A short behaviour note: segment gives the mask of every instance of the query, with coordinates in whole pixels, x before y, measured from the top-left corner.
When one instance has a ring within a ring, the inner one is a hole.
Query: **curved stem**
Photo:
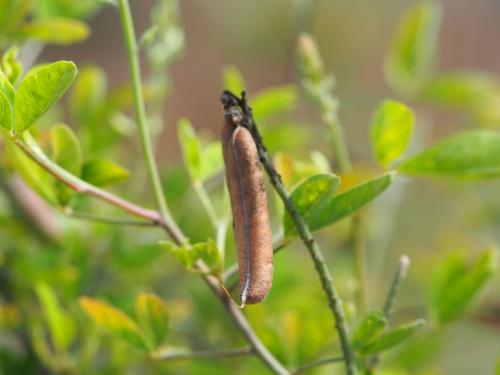
[[[161,214],[164,219],[176,233],[176,237],[182,238],[182,243],[186,241],[182,233],[173,219],[167,205],[153,152],[150,131],[147,121],[140,72],[137,43],[129,5],[127,0],[118,0],[118,6],[123,32],[132,85],[137,125],[138,125],[142,149],[155,196]]]

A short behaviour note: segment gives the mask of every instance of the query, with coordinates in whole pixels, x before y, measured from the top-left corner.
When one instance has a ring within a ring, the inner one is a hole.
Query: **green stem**
[[[352,225],[351,232],[353,252],[356,264],[356,273],[359,283],[358,302],[361,313],[362,312],[366,311],[368,303],[366,271],[366,260],[364,236],[363,219],[363,215],[361,211],[358,211],[352,218]]]
[[[183,238],[182,233],[173,219],[167,205],[153,151],[149,126],[148,127],[141,80],[138,50],[132,18],[128,1],[126,0],[118,0],[118,8],[122,25],[123,32],[132,85],[136,118],[138,126],[142,149],[155,196],[161,214],[165,221],[173,228],[176,233],[176,237]]]
[[[386,298],[383,310],[385,317],[389,320],[392,314],[393,307],[398,293],[400,289],[401,285],[407,274],[410,263],[408,256],[404,255],[400,257],[400,261],[398,267],[396,271],[389,290]]]
[[[324,121],[330,129],[332,142],[337,162],[338,162],[340,171],[343,173],[347,173],[351,171],[352,165],[349,155],[343,132],[343,129],[338,118],[337,114],[328,109],[323,116]]]
[[[219,220],[217,216],[215,208],[212,203],[210,199],[206,190],[201,181],[193,181],[193,187],[197,194],[202,204],[205,209],[214,228],[217,229],[218,227]]]
[[[405,255],[402,255],[392,281],[387,295],[384,303],[383,312],[388,322],[389,322],[391,317],[393,308],[399,291],[401,287],[402,283],[406,277],[407,273],[410,263],[409,257]],[[377,354],[369,359],[367,369],[369,374],[373,374],[375,369],[380,361],[380,354]]]
[[[74,212],[70,209],[64,210],[65,215],[71,218],[90,221],[116,225],[144,226],[155,226],[159,224],[153,221],[140,220],[136,220],[124,217],[106,216],[92,213],[80,212]]]
[[[352,225],[351,240],[355,262],[355,267],[356,273],[359,283],[359,294],[358,303],[361,311],[366,311],[368,304],[366,253],[366,249],[364,237],[363,224],[363,213],[359,212],[351,218]],[[352,169],[352,165],[347,146],[343,132],[343,128],[337,114],[326,107],[322,118],[330,129],[332,142],[335,154],[341,173],[349,173]]]
[[[246,122],[256,144],[260,160],[272,184],[293,220],[301,238],[309,252],[313,261],[328,301],[329,306],[333,314],[335,322],[335,326],[338,333],[345,363],[348,375],[353,375],[357,373],[354,355],[350,342],[348,327],[341,299],[336,289],[320,248],[307,225],[299,214],[278,173],[275,169],[273,164],[263,143],[262,139],[246,101],[245,95],[240,99],[228,92],[224,92],[222,99],[225,110],[231,112],[237,110],[234,106],[236,103],[241,109],[242,113],[240,113],[243,122]],[[235,113],[232,113],[228,116],[231,121]]]

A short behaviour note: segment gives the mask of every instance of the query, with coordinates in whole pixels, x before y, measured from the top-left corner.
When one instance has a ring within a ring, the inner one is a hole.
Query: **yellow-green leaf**
[[[21,37],[35,39],[47,43],[62,45],[67,45],[85,40],[90,35],[90,28],[84,23],[75,19],[67,18],[51,18],[53,19],[36,20],[25,23],[19,32]]]
[[[212,274],[219,275],[222,270],[222,260],[220,252],[215,243],[211,240],[206,242],[202,242],[189,246],[178,246],[170,241],[161,241],[158,243],[181,262],[187,270],[192,270],[197,260],[203,260],[208,266]]]
[[[57,102],[69,87],[75,78],[77,71],[76,65],[72,62],[66,61],[57,62],[32,69],[24,78],[19,86],[16,95],[15,106],[16,130],[20,133],[26,130],[38,119],[56,102]]]
[[[426,324],[425,320],[419,319],[415,321],[407,324],[402,325],[390,330],[379,337],[370,344],[362,349],[362,354],[371,354],[378,353],[391,348],[401,343],[406,340],[413,335],[419,330]]]
[[[168,330],[169,320],[167,308],[165,302],[159,297],[153,294],[142,293],[137,297],[136,304],[136,314],[139,323],[150,343],[150,347],[151,349],[159,347],[164,341]]]
[[[310,177],[294,190],[291,197],[299,213],[306,222],[306,223],[310,223],[314,221],[316,216],[321,214],[322,212],[332,199],[340,183],[340,179],[336,176],[332,174],[319,174]],[[284,219],[284,223],[285,233],[292,233],[295,229],[290,213],[286,212]]]
[[[106,159],[95,158],[85,162],[82,169],[82,179],[96,186],[102,187],[123,182],[129,178],[130,172],[114,162]]]
[[[464,252],[457,251],[452,253],[438,265],[433,274],[430,292],[430,304],[433,312],[439,323],[443,324],[457,319],[463,315],[469,310],[488,281],[493,277],[497,270],[498,266],[498,250],[494,248],[486,251],[471,264],[467,264],[466,256]]]
[[[407,11],[403,17],[396,32],[392,46],[385,63],[385,68],[386,78],[393,88],[399,92],[412,95],[416,93],[431,73],[431,69],[434,61],[440,24],[441,14],[441,9],[438,3],[434,1],[422,1]]]
[[[412,110],[402,103],[394,100],[384,100],[376,109],[371,122],[371,138],[376,158],[382,166],[387,167],[404,153],[407,148],[412,134],[414,122],[414,115]]]
[[[228,66],[223,69],[223,85],[225,90],[228,90],[238,95],[246,88],[246,85],[243,77],[240,71],[234,66]]]
[[[304,198],[304,204],[299,202],[298,207],[299,213],[307,213],[304,218],[311,231],[315,231],[332,224],[352,214],[382,193],[391,183],[395,174],[391,172],[378,177],[356,186],[344,192],[337,195],[332,195],[331,192],[324,196],[320,194],[314,204],[311,208],[305,204],[309,200]],[[297,187],[292,194],[293,201],[297,204],[296,197],[304,197],[308,194],[302,194],[302,189],[309,190],[310,188],[309,184],[314,183],[313,176]],[[285,219],[285,233],[288,235],[296,235],[296,229],[291,223],[291,219]]]
[[[181,119],[178,124],[178,135],[181,146],[185,164],[192,179],[197,181],[200,177],[201,173],[201,144],[189,120],[185,119]]]
[[[287,85],[283,86],[273,87],[260,92],[252,99],[251,104],[256,122],[260,123],[270,117],[292,110],[295,106],[297,99],[297,90],[295,86],[291,85]]]
[[[500,93],[500,86],[497,77],[492,74],[478,71],[452,71],[435,75],[422,87],[421,97],[428,102],[448,107],[466,110],[473,111],[479,108],[487,101],[496,96]]]
[[[106,100],[107,84],[107,78],[105,72],[100,68],[96,66],[85,66],[80,72],[76,79],[71,91],[69,101],[73,116],[78,120],[80,124],[87,126],[91,125],[91,121],[95,120],[99,111],[103,107]]]
[[[64,124],[59,124],[51,128],[50,134],[51,136],[52,156],[52,160],[67,171],[78,177],[81,175],[82,163],[82,156],[79,142],[73,130]],[[61,204],[66,204],[73,195],[74,191],[62,183],[58,182],[57,184],[58,198]]]
[[[480,179],[491,178],[500,176],[500,132],[484,129],[474,129],[472,130],[462,131],[447,138],[402,162],[398,167],[399,171],[406,174],[418,176],[429,176],[444,177],[458,179]]]
[[[128,315],[112,306],[103,302],[87,297],[80,297],[80,305],[93,321],[99,326],[113,336],[121,338],[138,347],[147,349],[146,345],[138,325]]]
[[[60,306],[54,291],[50,286],[40,281],[35,287],[35,291],[42,306],[44,316],[49,327],[49,331],[54,345],[60,352],[66,351],[73,340],[75,336],[75,324],[71,317],[62,310]]]
[[[0,69],[0,125],[6,129],[10,131],[14,129],[14,123],[15,119],[14,114],[15,92],[13,87],[6,74]]]
[[[13,46],[6,51],[2,57],[1,64],[1,69],[7,77],[12,85],[14,85],[22,74],[23,68],[21,64],[17,58],[19,51],[19,47]]]
[[[12,107],[6,95],[1,91],[0,92],[0,126],[10,131],[12,130],[13,126],[13,116]]]
[[[362,352],[376,341],[380,337],[381,337],[386,327],[387,321],[382,312],[376,311],[365,313],[355,327],[352,336],[352,342],[353,348],[357,351]]]

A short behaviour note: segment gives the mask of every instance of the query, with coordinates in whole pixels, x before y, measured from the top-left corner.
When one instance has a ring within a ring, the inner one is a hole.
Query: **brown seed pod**
[[[273,265],[273,257],[272,236],[269,218],[266,193],[261,170],[256,146],[250,132],[244,127],[239,125],[240,118],[237,112],[234,116],[228,113],[223,124],[222,139],[222,144],[226,173],[226,179],[229,191],[234,223],[235,238],[237,247],[240,278],[240,298],[242,304],[254,304],[263,300],[269,292],[272,285]]]

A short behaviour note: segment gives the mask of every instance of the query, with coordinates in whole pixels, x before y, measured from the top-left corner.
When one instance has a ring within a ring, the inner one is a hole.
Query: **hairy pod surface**
[[[254,304],[263,300],[268,294],[272,286],[273,268],[273,258],[272,235],[270,225],[266,192],[256,146],[250,132],[244,126],[239,126],[237,121],[233,120],[230,115],[226,115],[222,132],[222,144],[227,181],[233,216],[236,245],[238,253],[240,297],[242,304]]]

